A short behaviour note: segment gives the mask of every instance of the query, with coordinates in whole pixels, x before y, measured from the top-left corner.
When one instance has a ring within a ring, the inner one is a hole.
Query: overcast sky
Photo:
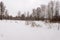
[[[25,12],[29,11],[31,14],[32,9],[35,8],[40,7],[41,4],[46,4],[47,5],[50,0],[0,0],[1,1],[3,1],[6,7],[7,10],[8,8],[8,12],[13,15],[16,15],[18,11]]]

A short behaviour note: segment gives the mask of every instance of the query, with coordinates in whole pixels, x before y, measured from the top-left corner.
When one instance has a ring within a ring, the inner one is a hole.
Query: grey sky
[[[9,13],[13,15],[16,15],[19,10],[22,12],[27,12],[28,10],[31,14],[32,9],[35,8],[39,7],[41,4],[46,4],[51,0],[0,0],[1,1],[3,1],[6,6],[6,9],[8,9]]]

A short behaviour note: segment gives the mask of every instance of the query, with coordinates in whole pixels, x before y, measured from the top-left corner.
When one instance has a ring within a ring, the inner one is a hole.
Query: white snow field
[[[58,24],[60,23],[53,23],[49,24],[51,23],[47,23],[40,21],[35,21],[35,23],[30,21],[28,26],[27,22],[28,24],[28,22],[23,21],[19,21],[15,20],[17,21],[11,20],[0,20],[0,40],[60,40],[60,30],[58,30]],[[37,24],[34,26],[33,28],[31,23]],[[49,27],[50,24],[50,29]],[[39,24],[41,25],[38,25]],[[36,27],[37,26],[39,27]]]

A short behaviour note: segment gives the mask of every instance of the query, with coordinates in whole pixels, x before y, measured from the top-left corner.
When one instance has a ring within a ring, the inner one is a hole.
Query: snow
[[[24,21],[19,20],[21,21],[15,20],[17,21],[11,20],[0,20],[0,40],[60,40],[60,30],[56,29],[58,28],[58,24],[60,23],[46,23],[42,21],[32,21],[34,22],[31,21],[27,21],[29,22],[28,26],[26,23],[28,22]],[[38,25],[39,23],[39,26],[37,28],[35,25],[33,28],[31,23],[33,23],[33,22]],[[49,27],[49,25],[50,25],[50,26]],[[40,26],[41,26],[41,27],[40,28]],[[50,27],[52,28],[49,28]]]

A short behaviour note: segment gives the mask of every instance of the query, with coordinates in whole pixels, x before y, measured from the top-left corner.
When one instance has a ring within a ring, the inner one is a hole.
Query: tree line
[[[37,9],[32,9],[32,13],[30,14],[31,13],[27,12],[27,17],[24,12],[24,14],[21,14],[21,12],[19,10],[16,16],[14,17],[9,15],[8,11],[5,6],[3,2],[0,2],[0,20],[6,19],[7,20],[48,20],[52,22],[60,22],[60,2],[58,1],[54,2],[56,1],[51,1],[47,4],[49,5],[43,5],[45,4],[40,5],[40,7],[35,8]]]

